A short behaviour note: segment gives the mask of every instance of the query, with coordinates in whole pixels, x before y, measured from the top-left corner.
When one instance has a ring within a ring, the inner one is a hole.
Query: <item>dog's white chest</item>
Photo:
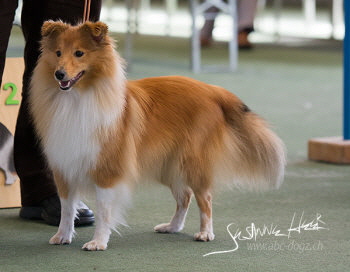
[[[79,180],[87,178],[88,171],[96,165],[101,148],[97,135],[99,129],[103,126],[104,118],[103,114],[94,100],[93,94],[86,93],[82,95],[72,90],[68,93],[60,93],[55,99],[52,105],[53,109],[53,117],[50,123],[47,136],[44,140],[44,148],[51,168],[58,170],[64,175],[68,182],[71,180]]]

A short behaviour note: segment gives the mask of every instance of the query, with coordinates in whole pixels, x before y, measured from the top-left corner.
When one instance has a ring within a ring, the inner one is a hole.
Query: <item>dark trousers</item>
[[[18,5],[18,1],[16,0],[0,0],[0,88],[2,85],[2,78],[4,67],[6,56],[6,52],[10,35],[11,30],[13,21],[14,19],[15,11]]]
[[[23,4],[21,20],[22,28],[25,39],[24,59],[25,67],[23,78],[22,100],[16,126],[14,152],[15,166],[21,182],[21,198],[23,206],[36,206],[44,199],[57,193],[51,170],[47,166],[40,144],[35,132],[28,109],[28,98],[30,79],[40,53],[40,47],[39,42],[41,38],[41,27],[44,21],[49,20],[60,20],[72,24],[76,24],[82,21],[84,10],[84,0],[24,0]],[[13,11],[18,4],[10,4],[4,6],[12,16],[7,16],[11,21],[3,22],[3,18],[0,19],[0,29],[7,29],[6,33],[1,33],[0,40],[6,40],[6,46],[4,46],[4,52],[0,51],[0,69],[4,62],[3,54],[5,54],[13,19]],[[91,0],[90,20],[95,21],[99,20],[101,5],[101,0]],[[5,0],[7,2],[18,2],[15,0]],[[0,70],[0,79],[4,70]],[[0,41],[0,50],[2,49],[2,41]],[[0,0],[1,4],[4,0]]]

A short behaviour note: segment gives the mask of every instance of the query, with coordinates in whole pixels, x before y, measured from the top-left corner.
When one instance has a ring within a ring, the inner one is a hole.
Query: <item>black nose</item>
[[[61,70],[57,70],[55,73],[55,76],[57,80],[63,80],[65,76],[65,72]]]

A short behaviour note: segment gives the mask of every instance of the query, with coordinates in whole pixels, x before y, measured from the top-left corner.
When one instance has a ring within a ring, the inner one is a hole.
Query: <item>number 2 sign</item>
[[[5,101],[5,105],[19,105],[19,100],[14,99],[17,93],[17,86],[13,83],[6,83],[5,85],[4,83],[3,90],[5,90],[6,91],[10,89],[10,93]]]

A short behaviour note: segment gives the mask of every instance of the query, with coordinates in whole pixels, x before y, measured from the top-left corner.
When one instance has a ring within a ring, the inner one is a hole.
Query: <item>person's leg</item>
[[[6,52],[11,31],[15,13],[15,11],[18,5],[18,1],[16,0],[4,0],[0,1],[0,35],[0,88],[2,84],[2,79],[4,68],[6,57]]]
[[[257,0],[237,0],[238,30],[238,43],[240,49],[250,48],[252,46],[248,40],[248,34],[254,30],[254,21],[256,12],[257,4]],[[212,41],[212,34],[216,17],[219,11],[219,9],[212,5],[206,12],[205,18],[206,16],[205,22],[201,30],[201,46],[209,46]]]
[[[49,211],[44,210],[46,219],[51,223],[56,225],[57,220],[50,220],[54,217],[59,217],[60,211],[60,206],[51,170],[49,170],[38,139],[32,123],[28,107],[28,98],[30,79],[40,53],[41,26],[45,20],[61,20],[68,23],[75,24],[82,21],[84,10],[84,1],[80,0],[24,0],[22,11],[22,28],[26,43],[24,52],[25,68],[23,80],[22,100],[17,122],[15,136],[15,148],[14,152],[16,169],[21,181],[21,192],[22,204],[21,217],[29,218],[30,214],[24,213],[26,207],[35,208],[44,205],[49,206]],[[90,15],[90,20],[98,20],[101,8],[101,0],[92,0],[91,4]],[[79,212],[79,216],[84,218],[84,215]],[[92,213],[87,209],[88,215]]]
[[[238,39],[239,47],[242,49],[248,49],[252,47],[252,44],[248,41],[248,36],[250,32],[254,31],[254,21],[256,12],[257,4],[257,0],[240,0],[237,2],[238,26]]]
[[[247,30],[245,31],[250,31],[250,32],[254,30],[254,21],[256,12],[257,4],[257,0],[240,0],[237,2],[238,26],[238,31]]]
[[[217,7],[213,6],[211,7],[205,11],[205,13],[204,18],[205,16],[205,21],[200,33],[201,45],[204,46],[208,46],[211,44],[212,40],[212,33],[214,28],[215,20],[219,12],[219,10]]]

